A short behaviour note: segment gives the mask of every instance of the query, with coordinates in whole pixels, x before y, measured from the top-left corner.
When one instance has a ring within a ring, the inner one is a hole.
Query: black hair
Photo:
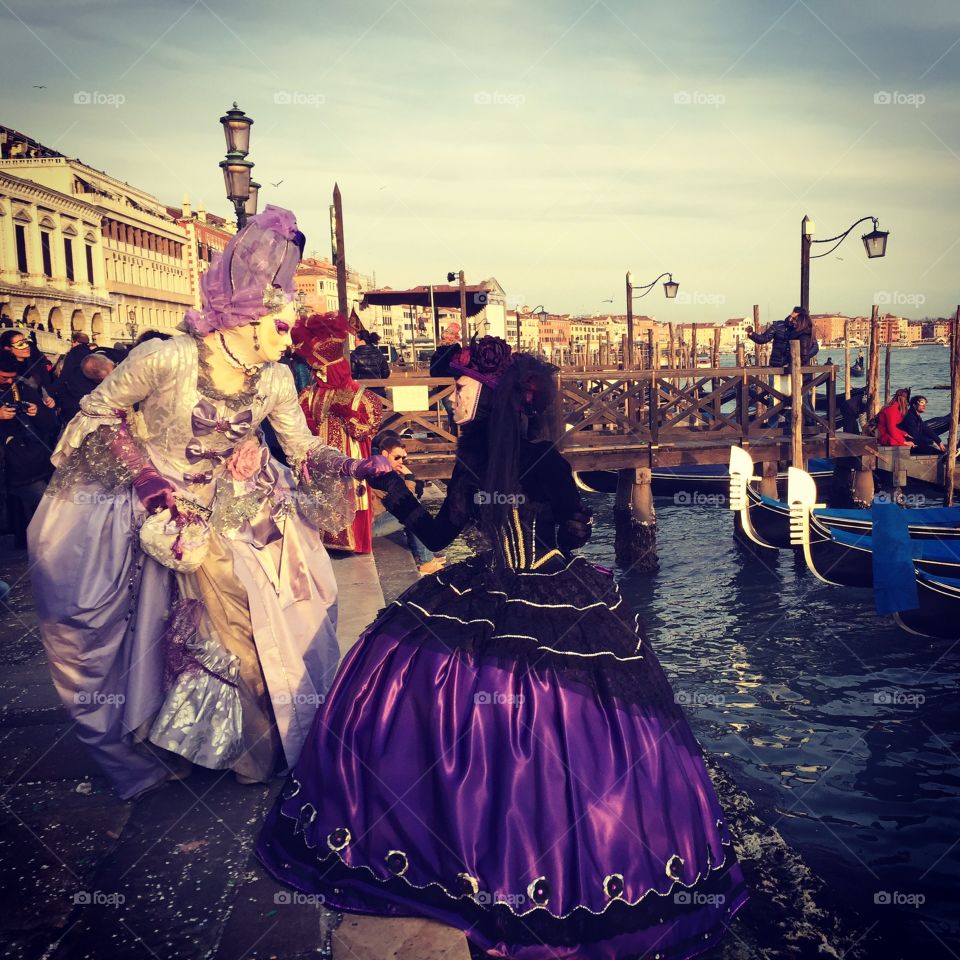
[[[488,496],[480,509],[481,527],[492,542],[507,522],[518,495],[522,494],[522,479],[521,458],[523,445],[545,441],[555,442],[559,436],[556,367],[537,356],[524,353],[514,355],[513,360],[494,389],[488,418],[486,471],[484,481]]]
[[[396,431],[389,429],[384,429],[374,436],[372,443],[372,447],[375,451],[379,451],[383,449],[384,444],[394,439],[399,440],[401,436]]]
[[[922,395],[916,395],[911,398],[910,402],[911,406],[917,406],[922,401],[926,402],[927,398]]]
[[[0,354],[0,371],[7,373],[18,373],[21,369],[21,362],[9,352],[3,351]]]
[[[397,435],[386,437],[379,442],[379,449],[380,453],[385,454],[390,451],[399,447],[405,447],[405,444],[402,438]]]

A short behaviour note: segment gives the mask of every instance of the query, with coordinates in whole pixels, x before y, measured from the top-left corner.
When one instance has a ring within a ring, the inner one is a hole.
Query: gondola
[[[951,640],[960,638],[960,580],[932,575],[918,570],[916,576],[919,606],[912,610],[898,612],[893,615],[895,620],[904,630],[917,635]]]
[[[749,481],[754,479],[752,459],[747,451],[737,447],[732,447],[730,463],[729,506],[737,515],[740,527],[746,537],[758,546],[775,549],[789,549],[792,545],[790,541],[790,508],[788,503],[765,496]],[[918,539],[960,539],[960,507],[941,507],[937,508],[913,508],[903,510],[911,538]],[[829,528],[869,536],[872,530],[872,517],[869,509],[839,509],[822,506],[813,506],[813,514],[820,523]]]
[[[730,479],[727,464],[701,464],[672,467],[654,467],[652,473],[652,487],[654,496],[673,496],[679,493],[691,492],[726,495]],[[580,471],[575,476],[579,487],[587,492],[606,493],[616,493],[618,475],[616,471]],[[833,473],[833,461],[828,459],[811,459],[809,463],[810,471],[816,482],[828,483]],[[786,479],[786,472],[778,473],[778,479]]]
[[[872,552],[873,540],[870,534],[830,528],[815,514],[816,489],[813,480],[805,471],[791,467],[788,471],[788,500],[790,512],[790,539],[792,545],[801,547],[806,564],[812,573],[823,582],[837,585],[869,588],[873,586]],[[910,540],[912,557],[918,572],[949,578],[960,578],[960,538]]]
[[[864,376],[865,369],[864,360],[861,356],[850,366],[850,378],[860,378]]]

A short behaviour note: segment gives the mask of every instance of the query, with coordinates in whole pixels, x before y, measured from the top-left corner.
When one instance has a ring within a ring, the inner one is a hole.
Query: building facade
[[[71,331],[84,331],[96,337],[106,333],[113,320],[113,306],[106,287],[100,211],[97,207],[77,197],[14,175],[0,166],[0,315],[3,325],[22,324],[38,330],[48,331],[69,344]]]
[[[204,272],[208,269],[215,255],[222,254],[227,244],[236,231],[235,225],[221,217],[207,213],[203,205],[198,205],[197,210],[193,211],[189,198],[185,196],[181,208],[166,206],[167,213],[184,232],[186,239],[184,251],[194,308],[198,309],[202,306],[200,281]]]

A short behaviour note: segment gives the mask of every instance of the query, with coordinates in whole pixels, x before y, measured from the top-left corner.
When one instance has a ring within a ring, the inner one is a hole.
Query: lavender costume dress
[[[610,576],[569,552],[566,521],[582,509],[567,461],[549,447],[533,444],[524,451],[524,504],[516,508],[495,545],[505,571],[483,554],[419,581],[383,612],[347,655],[295,768],[261,835],[257,854],[278,880],[324,897],[327,906],[360,913],[427,917],[462,929],[476,946],[494,956],[525,960],[690,957],[714,945],[747,896],[726,823],[697,744],[651,648]],[[433,549],[443,548],[469,520],[481,466],[458,463],[441,512],[434,518],[393,483],[386,506]]]
[[[339,479],[341,452],[320,445],[305,424],[289,369],[279,364],[264,364],[236,397],[218,394],[205,373],[203,340],[187,335],[140,344],[81,405],[53,453],[57,473],[28,530],[36,607],[55,685],[75,722],[78,738],[89,748],[122,797],[130,797],[165,778],[181,756],[208,767],[228,767],[267,780],[277,762],[295,763],[318,703],[332,681],[339,657],[336,635],[336,583],[318,531],[348,524],[352,518],[350,486]],[[111,441],[122,426],[150,463],[183,496],[210,509],[210,554],[196,573],[177,573],[141,552],[138,533],[146,513],[131,488],[131,473],[116,456]],[[238,443],[251,440],[268,417],[292,465],[310,464],[312,482],[272,461],[264,445],[255,475],[243,482],[232,479],[225,466]]]

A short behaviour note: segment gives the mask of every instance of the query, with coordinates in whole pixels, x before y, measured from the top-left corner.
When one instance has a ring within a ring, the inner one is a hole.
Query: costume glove
[[[341,475],[351,477],[359,481],[369,480],[374,477],[392,472],[393,469],[386,457],[381,455],[377,455],[361,459],[347,458],[341,466]]]

